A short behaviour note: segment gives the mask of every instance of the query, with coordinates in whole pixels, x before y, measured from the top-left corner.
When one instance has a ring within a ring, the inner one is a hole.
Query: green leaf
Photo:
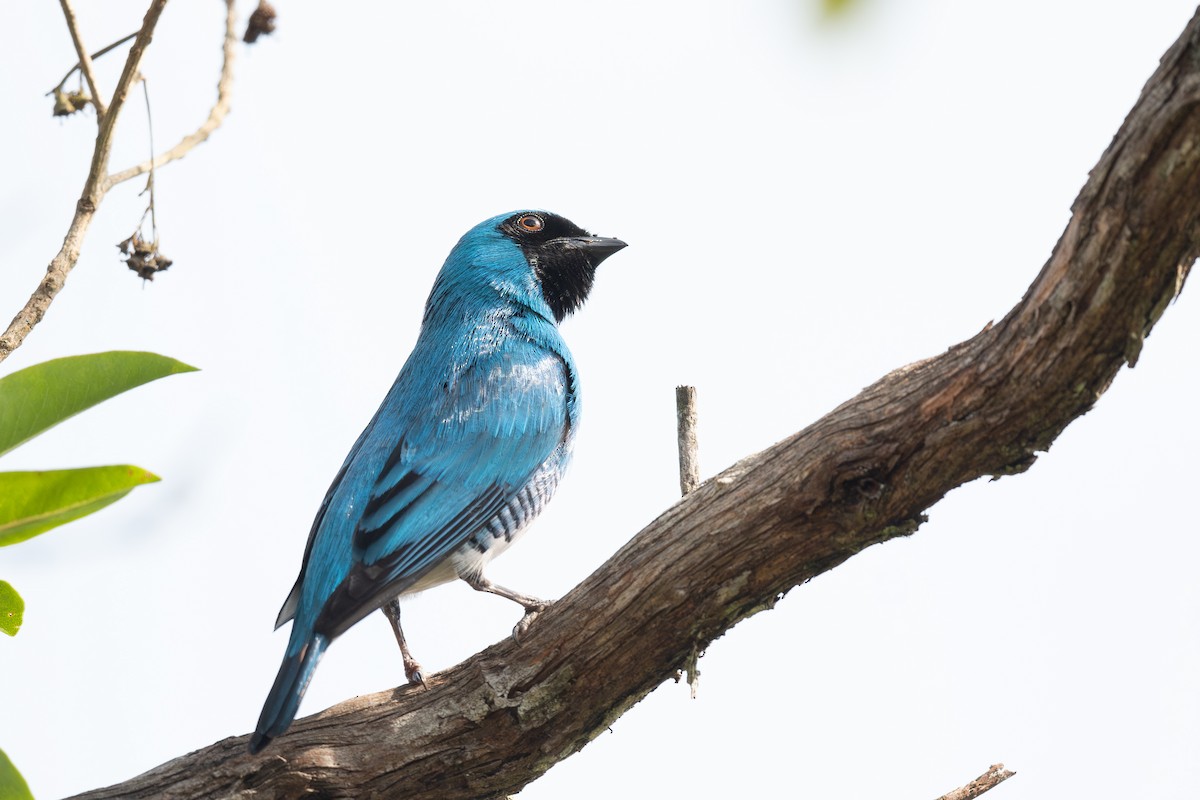
[[[0,631],[10,636],[15,636],[23,621],[23,613],[25,605],[23,599],[10,584],[0,579]],[[0,800],[5,797],[2,790],[0,792]],[[3,784],[2,778],[0,779],[0,788]]]
[[[833,17],[844,14],[854,6],[858,5],[857,0],[821,0],[822,9],[826,17]]]
[[[50,529],[92,513],[118,500],[138,485],[159,481],[159,477],[136,466],[121,465],[77,469],[34,472],[0,472],[0,546],[10,545],[33,537]]]
[[[62,358],[40,363],[0,378],[0,455],[59,423],[109,398],[148,382],[173,374],[192,371],[197,369],[171,358],[148,352],[112,351],[102,353]]]
[[[0,749],[0,800],[34,800],[26,782],[4,752]]]

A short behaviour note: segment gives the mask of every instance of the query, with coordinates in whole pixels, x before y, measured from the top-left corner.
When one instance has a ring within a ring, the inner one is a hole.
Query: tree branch
[[[103,182],[111,149],[114,127],[145,49],[151,41],[154,28],[167,0],[153,0],[127,58],[125,66],[114,93],[111,107],[99,118],[99,130],[88,175],[71,224],[59,252],[52,260],[43,279],[24,307],[20,310],[0,339],[0,362],[9,356],[43,318],[49,306],[64,284],[68,274],[77,262],[83,239],[97,208],[105,193]],[[77,41],[81,62],[89,58]]]
[[[753,613],[771,608],[783,594],[874,544],[913,533],[924,519],[923,512],[953,488],[985,475],[1009,475],[1025,471],[1070,422],[1090,409],[1125,363],[1134,364],[1145,337],[1180,288],[1200,249],[1200,13],[1166,55],[1076,200],[1070,222],[1038,277],[1007,317],[940,356],[894,371],[804,430],[707,481],[654,521],[533,625],[519,645],[507,639],[431,679],[428,692],[405,687],[354,699],[299,721],[263,755],[248,756],[245,736],[230,738],[168,763],[126,783],[80,796],[87,798],[439,798],[492,798],[516,791],[588,743],[720,634]]]
[[[231,95],[233,76],[233,67],[237,37],[235,30],[236,18],[235,4],[233,0],[226,0],[227,12],[223,51],[223,61],[217,87],[218,96],[207,118],[196,131],[188,135],[168,151],[108,177],[103,184],[105,192],[120,183],[150,171],[152,167],[156,169],[170,162],[181,158],[198,145],[205,141],[223,122],[231,107]]]
[[[698,453],[697,428],[696,388],[692,386],[677,386],[676,390],[677,438],[681,494],[686,495],[699,486],[701,481]]]
[[[983,774],[968,784],[941,796],[936,800],[973,800],[1017,773],[1006,769],[1003,764],[994,764]]]
[[[91,59],[94,60],[136,37],[138,32],[135,32],[107,45],[94,53],[91,54]],[[74,73],[82,68],[82,64],[77,62],[63,77],[58,84],[54,88],[47,92],[47,96],[54,95],[56,91],[61,89]]]
[[[73,8],[70,0],[59,0],[74,45],[79,58],[79,68],[82,70],[91,92],[93,105],[96,110],[98,124],[102,122],[106,114],[105,104],[95,77],[92,59],[83,43]]]
[[[132,85],[139,75],[139,66],[167,0],[152,0],[128,55],[109,108],[99,115],[99,130],[87,178],[73,218],[60,251],[52,260],[42,281],[0,338],[0,362],[8,357],[42,319],[77,262],[84,237],[98,206],[107,192],[118,183],[150,170],[150,161],[112,176],[107,174],[116,122]],[[233,30],[235,19],[234,0],[226,0],[227,12],[223,64],[218,86],[218,98],[207,119],[198,130],[170,151],[154,160],[156,167],[178,158],[207,138],[222,122],[229,109],[232,80],[233,47],[236,37]],[[90,64],[90,59],[77,36],[72,15],[67,16],[82,64]],[[67,0],[63,0],[65,12],[69,7]]]

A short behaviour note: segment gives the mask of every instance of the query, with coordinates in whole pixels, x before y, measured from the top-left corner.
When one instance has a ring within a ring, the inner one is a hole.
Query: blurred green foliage
[[[101,402],[140,385],[168,375],[192,371],[196,368],[164,356],[143,352],[115,351],[57,359],[37,364],[0,379],[0,455],[7,452],[61,422]],[[15,544],[96,511],[128,494],[134,487],[159,480],[157,476],[136,466],[121,465],[49,471],[0,473],[0,546]],[[9,583],[0,581],[0,631],[15,636],[23,618],[24,600]]]
[[[34,800],[26,782],[4,752],[0,749],[0,800]]]

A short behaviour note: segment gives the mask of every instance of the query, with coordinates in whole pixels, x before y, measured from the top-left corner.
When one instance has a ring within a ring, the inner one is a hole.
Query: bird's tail
[[[294,653],[291,644],[263,707],[256,729],[249,743],[249,749],[252,754],[260,751],[274,738],[283,734],[295,718],[299,705],[319,661],[329,643],[328,637],[320,634],[314,634]]]

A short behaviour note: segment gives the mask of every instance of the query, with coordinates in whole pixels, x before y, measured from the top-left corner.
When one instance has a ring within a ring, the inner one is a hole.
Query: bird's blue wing
[[[406,433],[389,455],[354,532],[354,548],[365,566],[387,563],[389,580],[416,577],[457,547],[476,529],[491,519],[528,481],[535,472],[567,438],[567,367],[556,353],[523,342],[475,361],[448,386],[429,424]]]
[[[352,566],[324,601],[316,627],[336,636],[389,597],[404,591],[465,543],[510,503],[545,462],[569,444],[571,421],[569,407],[572,373],[569,363],[558,352],[515,337],[501,347],[473,360],[437,386],[437,391],[406,394],[403,377],[361,439],[358,457],[374,477],[368,492],[349,492],[358,496],[349,554]],[[352,462],[341,483],[352,488],[360,467]],[[336,490],[328,516],[345,516]],[[414,376],[428,386],[428,376]]]

